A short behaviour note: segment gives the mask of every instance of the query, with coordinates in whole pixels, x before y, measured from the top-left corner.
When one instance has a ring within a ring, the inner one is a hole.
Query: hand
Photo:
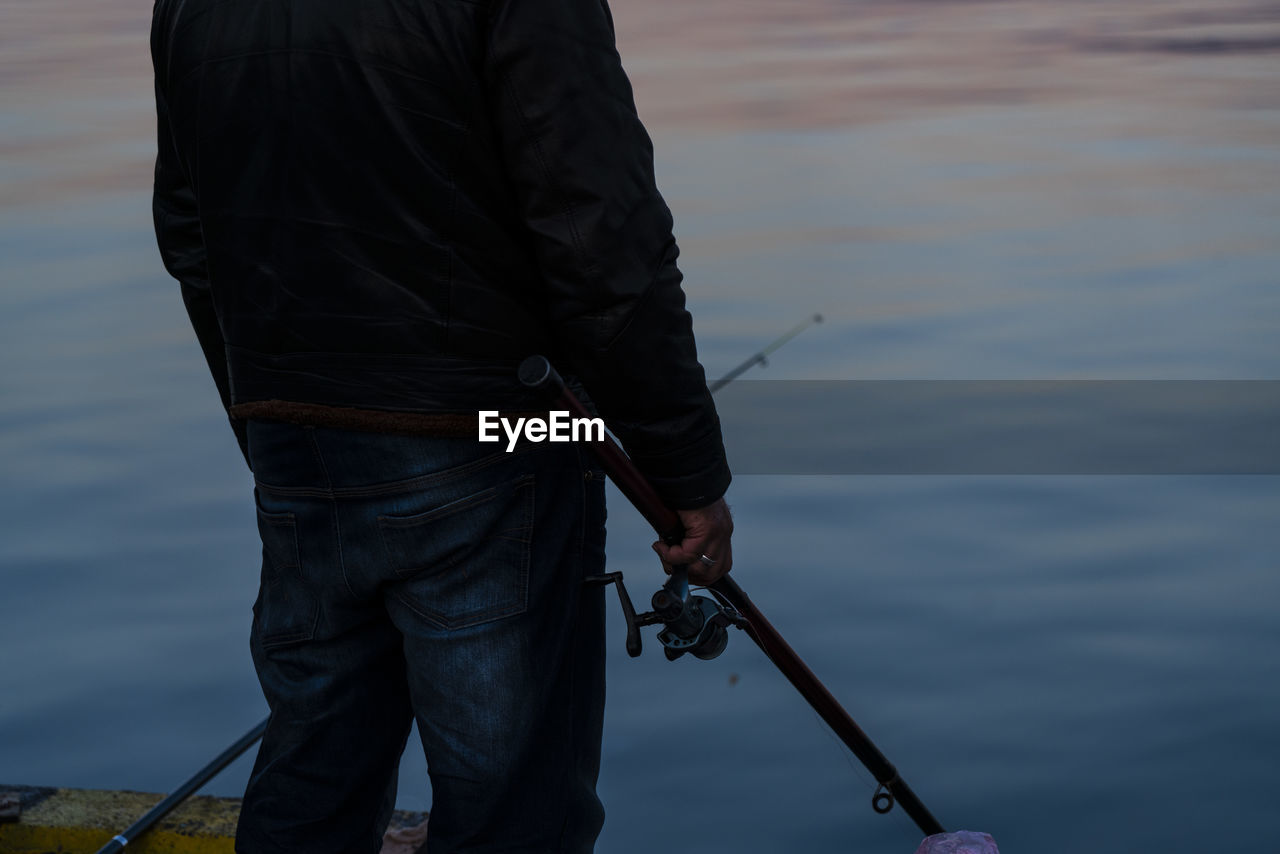
[[[710,505],[697,509],[676,511],[685,529],[684,541],[670,547],[660,541],[653,544],[653,548],[662,561],[664,569],[670,575],[672,565],[687,565],[690,583],[700,585],[709,585],[730,571],[732,564],[731,537],[734,527],[729,507],[722,497]],[[704,555],[712,559],[715,563],[709,567],[699,558]]]

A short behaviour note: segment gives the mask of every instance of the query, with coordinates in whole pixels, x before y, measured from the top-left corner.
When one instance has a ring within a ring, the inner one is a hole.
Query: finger
[[[659,541],[652,544],[652,548],[659,558],[664,573],[670,575],[672,571],[671,567],[672,565],[664,556],[664,550],[668,548]]]
[[[671,564],[692,564],[699,563],[700,556],[706,553],[707,544],[703,543],[690,548],[683,544],[679,546],[669,547],[664,546],[661,550],[655,549],[662,560]]]
[[[716,559],[709,565],[701,560],[697,560],[689,564],[691,582],[701,585],[706,586],[714,582],[729,572],[732,567],[732,555],[730,549],[725,548],[720,558]]]
[[[716,562],[720,561],[723,554],[728,551],[727,544],[723,544],[715,540],[704,540],[700,541],[687,541],[662,554],[663,558],[673,563],[703,564],[702,558],[705,556]]]
[[[719,564],[712,567],[699,564],[689,566],[689,577],[690,583],[700,586],[709,586],[717,581],[728,572],[728,568]]]
[[[708,583],[717,579],[728,571],[732,565],[732,550],[731,539],[727,532],[716,531],[704,536],[698,537],[690,536],[677,545],[670,546],[660,542],[653,543],[653,548],[666,565],[688,565],[690,572],[690,580],[696,583]],[[705,556],[711,561],[710,565],[701,559]]]

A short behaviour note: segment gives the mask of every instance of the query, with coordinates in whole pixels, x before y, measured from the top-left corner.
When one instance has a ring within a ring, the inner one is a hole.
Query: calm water
[[[703,361],[715,376],[814,310],[828,318],[778,353],[763,376],[802,379],[1280,379],[1280,8],[1274,3],[1115,0],[1109,3],[614,0],[621,49],[658,152],[659,181],[675,213]],[[1280,762],[1280,479],[1273,476],[769,476],[739,477],[731,493],[738,521],[737,577],[946,825],[992,831],[1006,853],[1271,851]],[[151,245],[147,191],[152,147],[145,5],[113,0],[6,0],[0,7],[0,277],[0,651],[0,782],[168,790],[264,714],[245,641],[258,566],[249,484],[182,310]],[[602,789],[609,815],[599,851],[910,852],[920,836],[902,815],[874,816],[869,778],[742,635],[719,661],[666,663],[649,635],[645,658],[627,659],[615,621]],[[615,499],[609,556],[641,599],[658,580],[641,522]],[[404,761],[401,806],[425,809],[430,797],[418,756]],[[248,769],[241,761],[209,789],[237,795]],[[660,765],[658,747],[673,730],[688,748]]]

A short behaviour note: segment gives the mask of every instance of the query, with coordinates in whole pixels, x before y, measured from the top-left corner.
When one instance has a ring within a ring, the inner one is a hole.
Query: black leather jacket
[[[668,208],[654,185],[652,150],[615,48],[611,16],[604,0],[157,0],[151,32],[159,129],[154,205],[156,232],[166,267],[178,280],[225,405],[272,399],[397,412],[474,413],[480,409],[538,409],[515,379],[515,365],[530,353],[543,352],[583,383],[604,417],[667,500],[677,508],[700,506],[720,497],[729,483],[719,426],[696,354]]]

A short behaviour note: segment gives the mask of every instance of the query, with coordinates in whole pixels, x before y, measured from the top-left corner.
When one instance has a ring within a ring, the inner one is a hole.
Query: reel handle
[[[631,599],[623,581],[623,575],[619,570],[601,575],[592,576],[585,579],[586,583],[599,584],[603,585],[614,584],[617,590],[627,629],[625,646],[629,656],[634,658],[640,656],[642,649],[642,638],[639,630],[642,620],[636,613]]]

